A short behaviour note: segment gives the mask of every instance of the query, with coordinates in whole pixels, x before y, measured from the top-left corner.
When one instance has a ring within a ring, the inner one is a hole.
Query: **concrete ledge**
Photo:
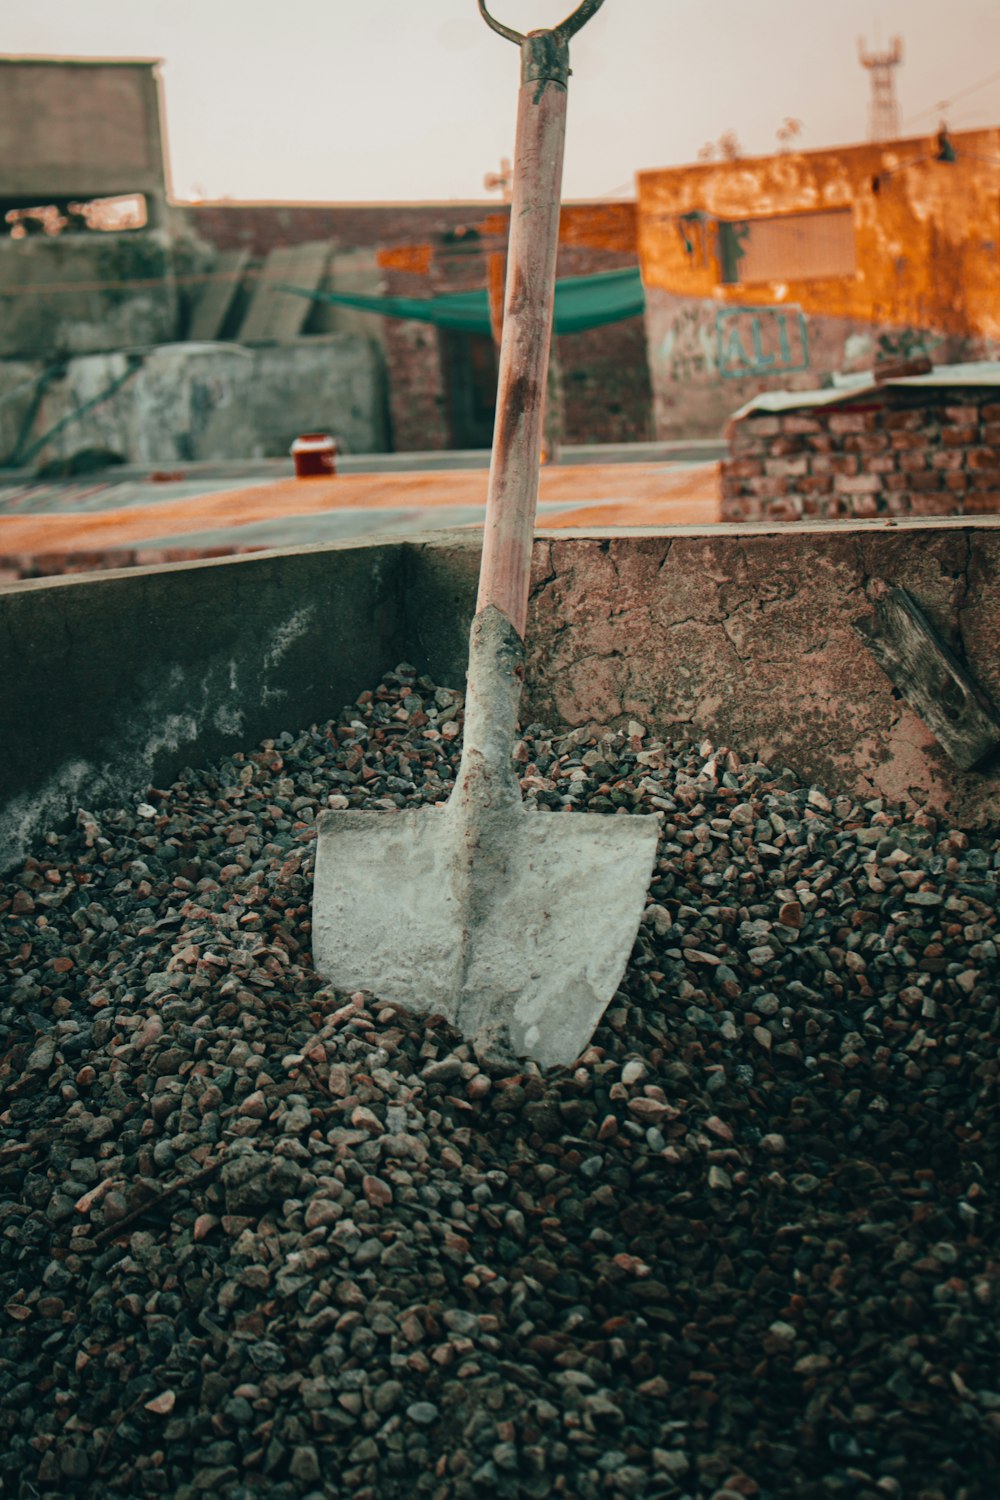
[[[590,533],[540,532],[536,540],[525,719],[584,726],[631,716],[661,732],[704,734],[741,752],[785,764],[832,789],[926,805],[966,827],[1000,816],[999,768],[959,774],[877,666],[852,626],[886,585],[907,587],[986,692],[1000,702],[1000,670],[995,623],[1000,613],[1000,520],[772,525]],[[0,665],[6,690],[8,734],[0,764],[0,866],[14,863],[40,834],[81,806],[95,808],[172,778],[185,766],[331,716],[401,659],[452,685],[462,682],[481,543],[477,533],[447,532],[412,540],[318,546],[85,576],[19,582],[0,590]]]

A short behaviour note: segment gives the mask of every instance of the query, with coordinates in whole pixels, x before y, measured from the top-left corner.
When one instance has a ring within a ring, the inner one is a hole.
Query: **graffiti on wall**
[[[809,341],[806,319],[800,308],[785,306],[730,306],[716,310],[717,367],[721,376],[734,379],[775,375],[804,371],[810,367]]]

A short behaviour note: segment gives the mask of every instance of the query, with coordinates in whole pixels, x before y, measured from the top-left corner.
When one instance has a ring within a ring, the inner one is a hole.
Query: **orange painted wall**
[[[1000,129],[952,134],[957,161],[948,164],[935,161],[936,137],[648,171],[638,174],[638,248],[646,288],[728,304],[795,304],[807,314],[869,321],[884,328],[913,327],[942,333],[1000,338]],[[840,208],[852,209],[857,263],[856,275],[721,286],[714,245],[705,257],[684,250],[678,215],[699,210],[723,220]],[[872,191],[874,177],[881,176],[880,192]]]
[[[564,204],[560,213],[559,247],[611,253],[636,258],[638,251],[638,215],[636,201]],[[427,277],[431,271],[435,247],[429,242],[385,246],[378,251],[377,260],[381,267]],[[503,251],[508,236],[509,208],[487,214],[471,226],[481,239],[498,241],[486,249]]]

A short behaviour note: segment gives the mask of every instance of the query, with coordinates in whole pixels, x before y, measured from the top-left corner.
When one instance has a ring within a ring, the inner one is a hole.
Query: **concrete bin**
[[[536,535],[523,717],[556,725],[604,724],[636,717],[658,732],[703,736],[789,767],[828,788],[930,806],[965,827],[1000,815],[1000,778],[995,765],[960,773],[879,668],[851,622],[871,611],[876,586],[906,587],[993,701],[1000,701],[995,621],[1000,611],[1000,520],[982,518],[925,522],[852,522]],[[0,865],[11,866],[40,834],[83,806],[96,808],[171,778],[183,767],[329,717],[403,659],[445,684],[462,685],[478,568],[480,542],[475,534],[439,533],[419,540],[327,545],[91,575],[19,582],[0,590],[0,668],[5,682],[8,730],[0,770]]]

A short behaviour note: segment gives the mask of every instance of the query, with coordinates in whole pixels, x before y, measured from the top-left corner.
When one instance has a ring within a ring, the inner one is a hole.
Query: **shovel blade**
[[[423,809],[398,813],[326,812],[319,819],[313,922],[314,957],[317,970],[339,988],[363,989],[418,1013],[440,1013],[480,1046],[507,1048],[544,1066],[569,1065],[585,1048],[620,981],[634,941],[654,863],[659,826],[658,817],[536,813],[517,806],[506,823],[501,860],[493,853],[484,885],[447,809]]]

